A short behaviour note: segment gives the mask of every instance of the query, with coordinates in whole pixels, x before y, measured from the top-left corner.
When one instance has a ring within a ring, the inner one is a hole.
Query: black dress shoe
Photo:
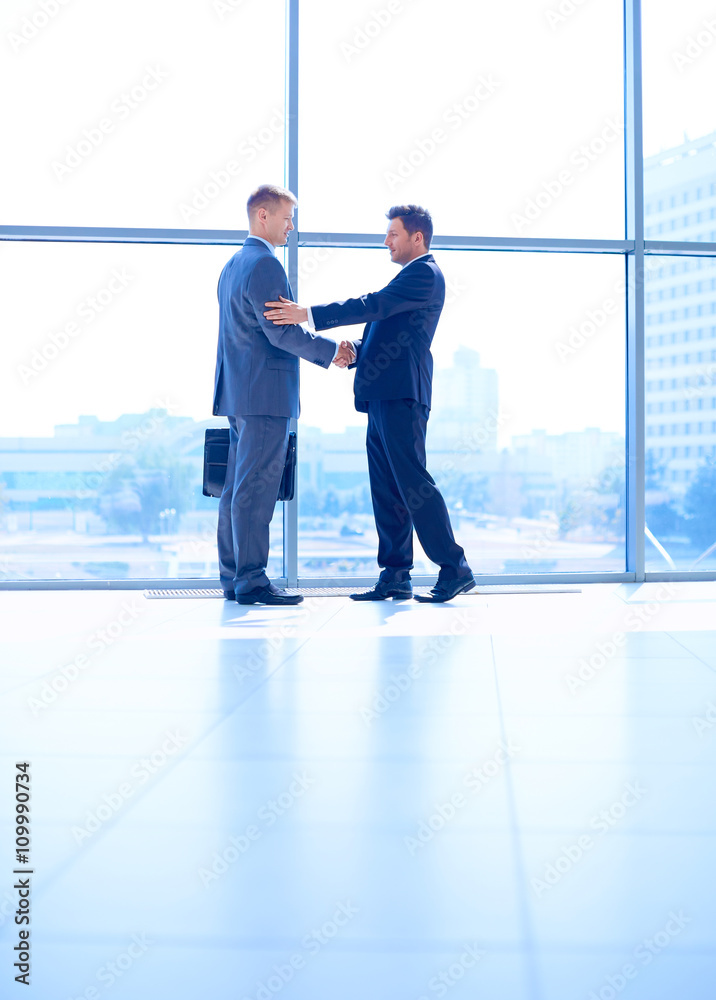
[[[227,590],[223,592],[223,594],[225,599],[229,601],[235,601],[236,598],[234,590]]]
[[[242,605],[258,604],[275,605],[295,605],[301,603],[304,598],[301,594],[292,595],[271,585],[264,587],[256,588],[250,591],[236,595],[236,602]]]
[[[415,595],[415,600],[424,603],[443,603],[450,600],[461,593],[466,593],[474,588],[476,584],[475,578],[471,575],[468,577],[462,577],[452,580],[441,582],[439,580],[431,590],[428,595]]]
[[[381,601],[391,597],[396,600],[403,600],[410,599],[413,595],[411,580],[402,581],[398,583],[392,582],[385,582],[379,580],[375,586],[369,590],[349,595],[352,600],[357,601]]]

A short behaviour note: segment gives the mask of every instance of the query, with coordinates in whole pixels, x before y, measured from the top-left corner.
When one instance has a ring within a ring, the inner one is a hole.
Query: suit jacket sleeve
[[[313,320],[316,330],[324,330],[332,327],[379,321],[399,313],[419,308],[429,302],[433,295],[435,277],[432,269],[426,264],[419,262],[403,270],[389,284],[379,291],[359,297],[312,307]]]
[[[258,262],[251,275],[248,287],[248,293],[261,329],[271,344],[280,349],[325,368],[330,366],[336,350],[336,343],[331,339],[306,331],[299,325],[278,326],[264,317],[265,302],[278,300],[279,295],[290,298],[290,290],[284,269],[276,258],[267,255]]]

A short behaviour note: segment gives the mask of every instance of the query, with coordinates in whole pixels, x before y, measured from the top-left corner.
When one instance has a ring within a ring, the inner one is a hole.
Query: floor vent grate
[[[581,587],[561,585],[519,585],[480,585],[472,591],[459,596],[477,597],[490,595],[509,594],[581,593]],[[223,599],[223,592],[220,588],[200,589],[181,588],[159,589],[144,590],[144,597],[148,599],[204,599],[208,598]],[[315,588],[303,587],[298,589],[294,588],[287,588],[287,593],[308,596],[335,597],[347,597],[353,592],[370,589],[366,587],[322,587]],[[426,586],[414,587],[414,592],[422,594],[428,593],[430,588]]]

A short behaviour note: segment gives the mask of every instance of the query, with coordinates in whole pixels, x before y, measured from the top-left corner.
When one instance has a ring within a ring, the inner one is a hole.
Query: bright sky
[[[621,0],[466,5],[463,0],[393,0],[390,18],[381,0],[304,0],[302,14],[300,227],[305,231],[383,232],[385,208],[398,201],[418,200],[431,208],[439,234],[622,238]],[[283,0],[244,0],[240,3],[114,0],[99,4],[76,0],[31,33],[37,5],[27,0],[6,0],[1,17],[7,46],[0,81],[13,98],[0,110],[3,134],[13,136],[14,155],[3,162],[2,219],[11,224],[244,228],[246,195],[259,181],[283,179]],[[0,373],[0,436],[44,435],[85,413],[108,419],[160,405],[201,420],[210,415],[217,330],[215,281],[232,248],[41,243],[0,244],[5,362]],[[512,414],[504,437],[542,427],[553,433],[592,426],[624,431],[622,261],[615,256],[438,253],[451,293],[433,346],[438,369],[447,366],[460,343],[474,348],[499,375],[501,404]],[[645,142],[647,154],[715,129],[716,28],[713,4],[696,0],[644,0]],[[303,251],[298,297],[306,303],[359,294],[385,284],[396,272],[384,251]],[[332,431],[362,420],[352,408],[348,374],[303,366],[303,422]],[[408,56],[412,43],[428,66],[417,74]],[[275,47],[250,48],[246,39],[275,37]],[[580,347],[572,355],[559,351],[572,335]]]

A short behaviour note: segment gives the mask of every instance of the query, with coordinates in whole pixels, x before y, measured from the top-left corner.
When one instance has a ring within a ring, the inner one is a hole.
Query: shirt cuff
[[[306,321],[308,328],[311,332],[316,332],[312,314],[312,310],[309,305],[307,308],[307,321]]]

